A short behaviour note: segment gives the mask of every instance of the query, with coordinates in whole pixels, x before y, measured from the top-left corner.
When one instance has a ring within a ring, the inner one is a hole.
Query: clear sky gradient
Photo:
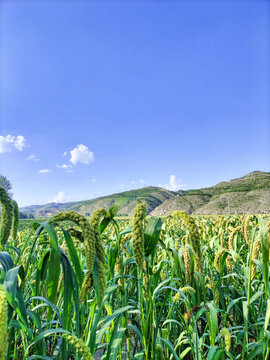
[[[47,1],[1,0],[0,8],[0,170],[13,184],[14,197],[20,205],[39,204],[51,201],[81,200],[148,185],[157,185],[174,189],[211,186],[220,181],[238,177],[255,170],[270,171],[270,148],[269,85],[270,55],[269,48],[270,2],[257,0],[195,1],[130,0],[122,1]]]

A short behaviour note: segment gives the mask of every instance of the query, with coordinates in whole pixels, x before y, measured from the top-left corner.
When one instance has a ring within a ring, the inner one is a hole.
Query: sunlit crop
[[[269,252],[270,237],[269,216],[252,215],[242,216],[191,216],[183,212],[177,212],[162,218],[146,216],[145,204],[139,202],[132,219],[117,219],[118,206],[96,211],[88,218],[74,212],[60,213],[45,221],[20,222],[17,231],[16,206],[1,187],[0,191],[2,208],[1,229],[0,278],[0,359],[89,359],[118,360],[206,359],[259,359],[268,360],[270,356],[270,307]]]

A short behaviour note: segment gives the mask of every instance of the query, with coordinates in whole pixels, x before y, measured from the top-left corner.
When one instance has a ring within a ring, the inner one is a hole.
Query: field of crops
[[[270,216],[264,215],[192,217],[182,211],[163,218],[146,216],[145,204],[139,203],[131,220],[125,220],[116,218],[118,207],[112,207],[107,211],[103,209],[96,211],[88,218],[73,212],[60,213],[45,221],[18,222],[15,202],[7,197],[1,187],[1,206],[0,299],[0,359],[111,359],[156,359],[197,359],[270,359],[270,297],[269,268]]]

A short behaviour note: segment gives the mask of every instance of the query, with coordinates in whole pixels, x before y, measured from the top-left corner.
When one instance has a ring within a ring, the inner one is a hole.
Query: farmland
[[[11,207],[5,193],[1,189],[2,217],[1,225],[0,286],[0,359],[130,359],[187,359],[270,359],[270,302],[269,269],[270,215],[231,215],[213,216],[189,215],[182,211],[176,211],[165,217],[147,216],[144,202],[137,204],[133,217],[128,219],[116,218],[120,208],[114,204],[107,210],[100,208],[87,217],[74,211],[62,212],[41,221],[35,220],[20,222],[17,228],[15,206]]]

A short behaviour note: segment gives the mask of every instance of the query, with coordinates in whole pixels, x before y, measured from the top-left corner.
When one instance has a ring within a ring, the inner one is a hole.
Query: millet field
[[[191,216],[184,212],[175,212],[166,217],[148,217],[144,203],[138,203],[132,219],[117,218],[118,206],[112,206],[109,210],[101,209],[86,217],[72,211],[59,213],[52,217],[39,222],[18,220],[18,205],[7,194],[4,188],[0,187],[1,218],[0,287],[0,360],[15,359],[25,360],[50,359],[154,360],[171,359],[199,360],[236,359],[270,359],[270,298],[269,267],[270,215]]]

